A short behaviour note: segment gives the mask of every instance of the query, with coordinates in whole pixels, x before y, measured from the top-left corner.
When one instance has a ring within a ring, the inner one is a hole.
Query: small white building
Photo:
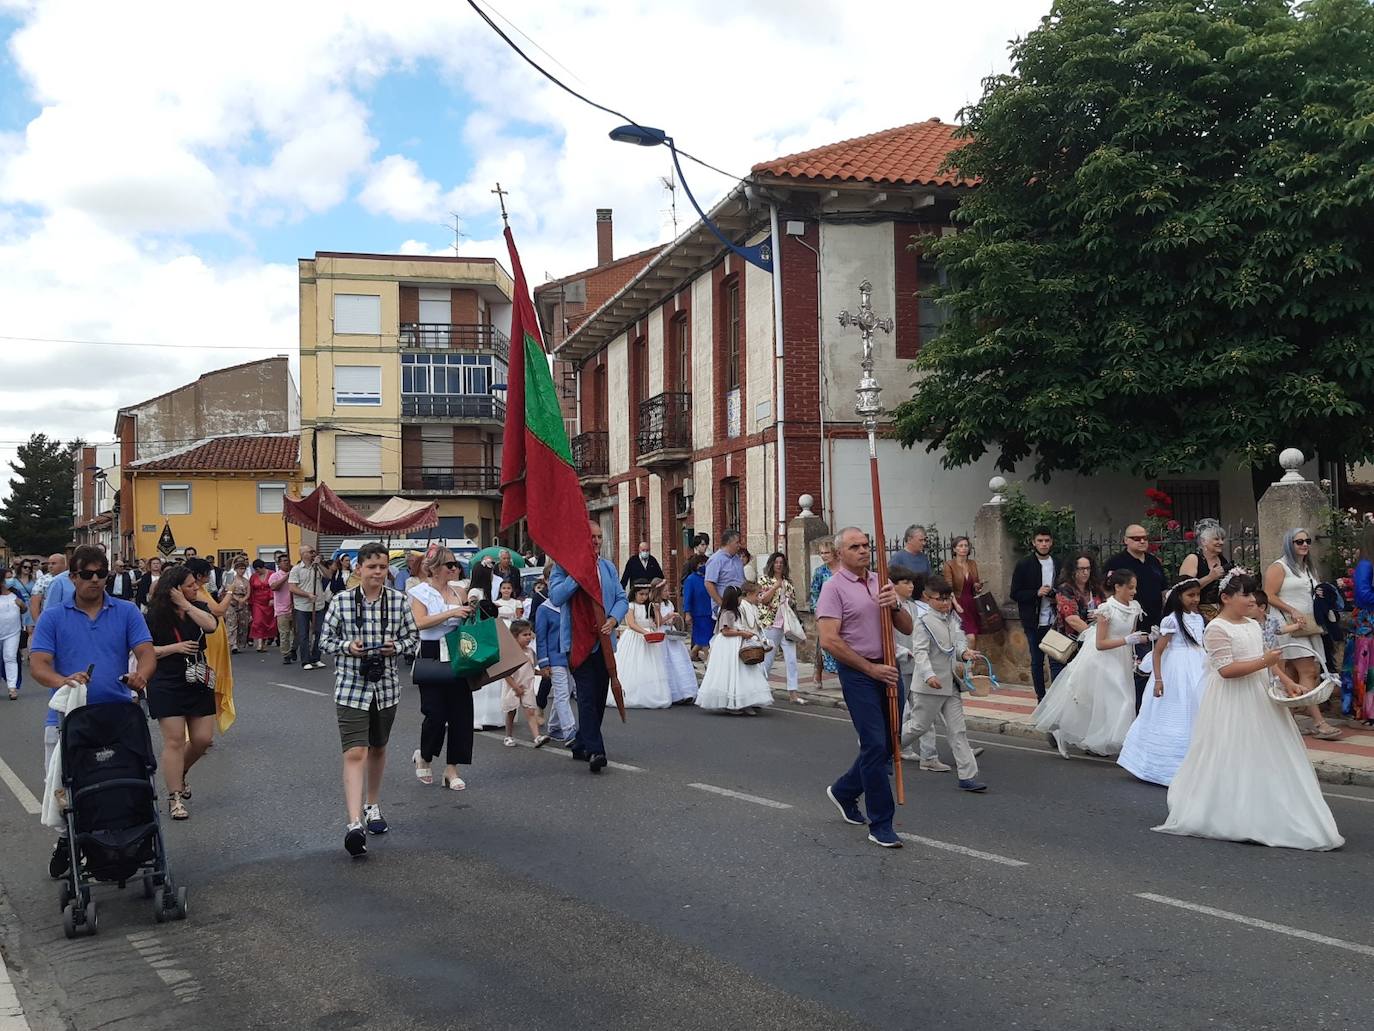
[[[591,510],[600,513],[610,554],[623,563],[639,540],[648,540],[674,583],[691,533],[739,529],[757,557],[778,548],[800,494],[814,495],[817,511],[832,527],[873,522],[865,432],[854,414],[860,347],[857,329],[840,327],[838,312],[858,308],[860,282],[871,281],[874,310],[895,319],[894,333],[876,335],[876,375],[889,408],[910,395],[912,359],[941,324],[940,306],[925,295],[939,271],[919,250],[919,240],[955,231],[950,216],[971,185],[940,170],[957,128],[932,119],[762,163],[709,214],[729,239],[745,246],[771,241],[772,273],[729,253],[702,222],[689,228],[562,341],[555,354],[578,368],[580,427],[572,448]],[[1155,485],[1174,495],[1179,519],[1253,520],[1255,509],[1250,473],[1239,468],[1156,482],[1124,475],[1058,476],[1048,485],[1026,484],[1027,496],[1074,506],[1081,527],[1121,526],[1144,515],[1144,488]],[[890,537],[910,523],[935,524],[945,533],[969,531],[995,469],[991,459],[953,471],[942,468],[938,453],[880,442],[885,524]]]

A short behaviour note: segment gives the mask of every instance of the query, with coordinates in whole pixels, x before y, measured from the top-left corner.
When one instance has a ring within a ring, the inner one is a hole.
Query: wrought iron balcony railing
[[[505,420],[506,405],[491,395],[471,394],[402,394],[402,417],[464,419]]]
[[[472,493],[496,492],[500,488],[500,470],[494,466],[423,466],[404,469],[402,479],[402,487],[406,490],[449,491]]]
[[[580,478],[608,476],[609,462],[608,431],[589,431],[575,436],[570,442],[574,465]]]
[[[691,397],[689,393],[672,392],[660,394],[640,403],[637,439],[638,450],[641,455],[661,451],[692,450]]]
[[[452,350],[489,350],[495,352],[504,360],[509,360],[509,339],[507,334],[493,326],[476,324],[410,323],[400,323],[399,340],[401,348]]]

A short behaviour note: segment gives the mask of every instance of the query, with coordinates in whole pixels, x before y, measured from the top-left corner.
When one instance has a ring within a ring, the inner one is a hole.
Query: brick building
[[[605,302],[579,319],[556,345],[556,358],[576,369],[580,422],[572,447],[590,509],[601,520],[610,555],[622,563],[637,541],[646,539],[675,580],[691,533],[740,529],[751,552],[760,558],[779,546],[802,493],[816,498],[816,511],[833,527],[872,522],[866,437],[852,410],[860,372],[858,331],[839,326],[836,314],[858,306],[860,282],[871,281],[874,309],[895,319],[894,333],[876,337],[876,373],[889,409],[910,394],[912,360],[941,325],[941,308],[927,293],[942,273],[920,249],[920,241],[955,231],[951,214],[973,185],[941,170],[956,141],[956,127],[931,119],[761,163],[709,213],[724,234],[741,246],[771,241],[772,273],[730,254],[704,224],[697,223],[652,257]],[[943,470],[939,454],[880,441],[886,524],[896,534],[908,523],[936,524],[945,533],[969,530],[995,469],[990,458],[958,470]],[[1139,516],[1141,480],[1106,474],[1090,478],[1066,476],[1026,493],[1073,505],[1086,525],[1121,524]],[[1197,482],[1223,520],[1255,511],[1247,473],[1207,472]]]

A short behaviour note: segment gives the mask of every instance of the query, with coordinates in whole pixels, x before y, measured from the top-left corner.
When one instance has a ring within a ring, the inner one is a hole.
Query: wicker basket
[[[651,643],[659,643],[663,642],[666,636],[664,632],[658,631],[653,632],[648,632],[643,635],[646,642]]]
[[[767,647],[763,644],[748,643],[741,646],[739,656],[742,663],[746,665],[757,665],[763,662],[767,654]]]
[[[1339,681],[1329,677],[1323,678],[1315,688],[1299,696],[1291,697],[1285,693],[1279,680],[1275,677],[1270,680],[1267,693],[1271,700],[1282,706],[1295,709],[1323,703],[1331,696]]]
[[[964,677],[965,691],[976,697],[986,697],[1000,687],[989,659],[984,655],[978,654],[966,664]],[[973,671],[980,660],[986,666],[986,675],[976,675]]]

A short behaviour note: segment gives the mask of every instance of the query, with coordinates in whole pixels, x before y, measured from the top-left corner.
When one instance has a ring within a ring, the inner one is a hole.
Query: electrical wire
[[[470,6],[509,47],[537,72],[558,87],[589,106],[618,118],[640,129],[645,129],[645,126],[621,112],[596,102],[569,86],[536,62],[487,15],[475,0],[468,0]],[[712,171],[737,181],[741,181],[742,177],[725,171],[679,148],[674,144],[678,154]],[[528,40],[530,38],[517,28],[518,32]]]
[[[279,345],[224,345],[138,342],[134,341],[117,341],[25,336],[0,333],[0,340],[36,343],[70,344],[88,346],[124,347],[188,350],[271,351],[285,353]]]

